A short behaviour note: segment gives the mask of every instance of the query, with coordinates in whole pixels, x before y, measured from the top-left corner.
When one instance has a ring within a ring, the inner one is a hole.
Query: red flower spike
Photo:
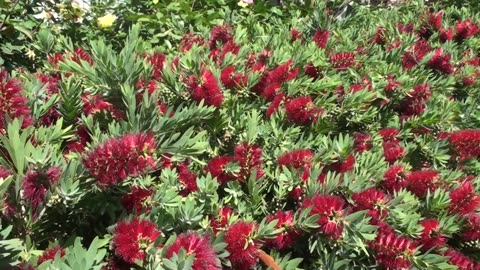
[[[454,190],[449,193],[451,199],[449,207],[449,212],[456,214],[466,215],[471,213],[475,213],[475,211],[479,208],[480,204],[480,196],[475,193],[474,187],[471,182],[464,182],[461,186]]]
[[[452,64],[450,63],[451,55],[447,53],[443,53],[443,51],[440,47],[439,49],[435,50],[435,52],[431,59],[430,60],[429,59],[428,66],[432,69],[445,74],[451,74],[454,72],[454,68]]]
[[[464,161],[469,159],[476,158],[480,157],[480,130],[460,130],[451,133],[449,139],[450,146],[455,153],[457,157],[460,161]]]
[[[475,35],[479,32],[479,26],[474,23],[472,23],[471,19],[469,19],[465,21],[458,21],[455,27],[456,31],[455,37],[454,37],[456,41],[460,42],[464,40],[474,36]]]
[[[121,201],[123,206],[127,212],[128,213],[132,213],[134,210],[137,214],[141,214],[142,209],[146,208],[144,206],[144,202],[150,198],[154,191],[136,186],[132,186],[130,193],[123,195]],[[148,213],[151,207],[147,207],[146,209]]]
[[[379,130],[379,134],[382,138],[384,143],[385,142],[389,142],[398,143],[399,141],[398,136],[400,132],[397,128],[393,128],[386,128]]]
[[[304,66],[305,74],[306,75],[309,77],[315,79],[313,80],[317,80],[321,76],[320,72],[317,67],[314,66],[312,62],[308,63]]]
[[[218,182],[221,184],[225,183],[229,181],[234,180],[235,176],[228,172],[224,171],[225,166],[230,163],[234,161],[233,157],[223,155],[225,156],[218,156],[211,159],[208,163],[205,169],[206,172],[211,173],[212,177],[216,177]]]
[[[161,234],[156,225],[148,220],[141,220],[137,218],[134,218],[129,221],[121,221],[117,224],[113,234],[113,249],[116,255],[123,259],[125,261],[133,264],[137,260],[143,261],[150,248],[152,248],[154,243]]]
[[[384,157],[386,161],[390,164],[392,164],[401,159],[406,155],[406,151],[405,150],[402,146],[395,142],[384,142],[383,145]]]
[[[302,41],[303,37],[302,38],[302,33],[300,32],[296,29],[291,29],[290,33],[291,35],[291,42],[293,42],[297,40],[298,40]]]
[[[378,27],[374,37],[373,36],[372,43],[380,45],[385,45],[387,42],[387,40],[385,36],[386,34],[386,29],[382,27]]]
[[[31,206],[36,216],[36,212],[39,205],[45,202],[47,191],[58,182],[61,176],[62,172],[59,167],[52,167],[44,172],[33,169],[29,169],[24,177],[22,181],[23,185],[22,187],[23,191],[23,195],[25,199]]]
[[[480,239],[480,213],[476,213],[474,214],[470,214],[467,219],[467,222],[465,226],[461,235],[462,239],[466,241],[476,241]]]
[[[230,41],[233,40],[233,29],[230,25],[222,24],[224,25],[219,25],[212,28],[210,34],[210,39],[209,41],[210,45],[210,49],[215,49],[219,43],[221,44],[225,44]]]
[[[440,29],[439,37],[440,41],[444,43],[448,41],[452,41],[454,38],[454,30],[451,28],[444,28]]]
[[[294,218],[294,211],[286,211],[280,210],[274,214],[267,216],[266,221],[270,222],[274,220],[278,220],[277,225],[276,223],[275,229],[285,228],[285,230],[277,235],[276,238],[267,240],[266,245],[273,248],[277,250],[283,250],[289,248],[296,240],[299,236],[300,232],[298,229],[295,229]]]
[[[415,171],[408,173],[406,177],[407,185],[407,189],[417,196],[422,197],[426,196],[428,191],[432,193],[439,187],[440,177],[438,171],[430,170],[423,170],[421,171]]]
[[[234,152],[234,159],[240,164],[241,170],[239,176],[240,181],[246,180],[250,177],[251,171],[252,173],[255,169],[257,174],[257,179],[264,175],[261,167],[263,163],[262,158],[262,149],[255,144],[249,146],[248,142],[243,142],[235,147]]]
[[[406,173],[403,166],[398,164],[392,166],[388,168],[384,175],[383,181],[380,185],[391,194],[403,188],[407,187],[408,183],[406,180]]]
[[[435,13],[430,13],[428,17],[428,20],[431,27],[436,30],[440,30],[440,29],[442,25],[443,15],[444,11],[440,11]]]
[[[147,62],[151,64],[153,68],[153,72],[152,77],[155,80],[160,80],[162,75],[162,70],[165,68],[166,64],[166,55],[162,53],[158,52],[156,52],[151,55],[147,56]]]
[[[412,46],[411,50],[405,53],[402,58],[402,65],[404,70],[409,70],[416,66],[425,56],[426,55],[430,52],[431,48],[427,41],[420,39]]]
[[[365,133],[356,132],[353,136],[354,138],[354,148],[356,152],[361,153],[365,151],[368,151],[373,147],[372,140],[371,136]]]
[[[330,56],[330,62],[332,65],[332,67],[338,71],[342,71],[356,66],[355,54],[350,52],[338,52],[340,53],[335,53]]]
[[[408,269],[412,266],[411,257],[413,257],[416,248],[416,244],[407,238],[396,234],[392,231],[384,231],[380,230],[377,234],[376,240],[370,242],[369,246],[375,251],[376,255],[375,257],[377,264],[386,269]]]
[[[235,68],[232,66],[228,66],[222,70],[220,79],[225,88],[233,90],[234,89],[240,89],[246,87],[248,82],[248,77],[242,74],[236,73],[235,72]]]
[[[180,42],[179,51],[182,52],[186,52],[190,50],[194,44],[204,45],[205,44],[205,40],[200,36],[196,34],[192,33],[186,33],[182,38]]]
[[[326,235],[330,239],[334,240],[338,240],[341,236],[343,229],[343,225],[341,219],[344,214],[344,201],[339,197],[331,195],[318,195],[317,193],[314,197],[304,200],[303,204],[303,208],[313,207],[312,208],[310,215],[318,214],[320,216],[317,222],[320,226],[319,231]]]
[[[328,30],[317,30],[314,35],[312,40],[314,41],[318,48],[325,49],[327,45],[329,39],[330,33]]]
[[[179,192],[182,196],[186,196],[191,193],[194,192],[198,191],[197,180],[197,175],[193,172],[187,167],[187,163],[184,162],[177,166],[178,175],[180,183],[183,185],[183,189]]]
[[[229,220],[233,213],[232,209],[231,209],[228,205],[220,209],[218,215],[215,217],[211,217],[210,223],[210,227],[212,228],[214,234],[216,235],[219,231],[224,229],[228,226]]]
[[[198,104],[204,99],[205,104],[219,108],[222,104],[224,97],[219,86],[215,77],[210,70],[204,70],[200,79],[195,76],[188,78],[186,83],[190,91],[192,97]]]
[[[137,176],[150,170],[156,167],[156,163],[154,158],[155,146],[156,144],[153,137],[153,133],[146,134],[144,133],[128,134],[118,138],[113,138],[108,140],[95,148],[82,159],[84,165],[92,176],[96,178],[97,182],[100,186],[105,187],[116,184],[121,182],[130,176]]]
[[[298,150],[293,150],[284,154],[277,159],[278,163],[280,167],[284,166],[295,169],[302,174],[302,180],[307,181],[309,177],[310,168],[312,167],[313,158],[314,154],[311,150],[307,149],[296,149]]]
[[[209,238],[205,236],[202,236],[195,232],[191,232],[189,233],[185,233],[178,235],[175,241],[167,250],[166,254],[166,258],[171,258],[175,254],[179,253],[180,249],[184,249],[188,255],[194,255],[194,261],[191,267],[192,270],[221,270],[220,262],[218,259],[214,249],[210,242]]]
[[[274,97],[268,108],[266,112],[266,116],[269,118],[275,113],[277,112],[281,102],[285,100],[285,94],[282,92],[279,93]]]
[[[440,225],[437,219],[428,219],[420,222],[420,224],[423,228],[420,238],[418,242],[421,246],[422,251],[426,252],[433,248],[438,248],[442,247],[446,244],[447,240],[445,236],[440,233]]]
[[[55,246],[57,247],[50,248],[44,251],[42,255],[38,258],[38,260],[37,264],[39,265],[48,260],[53,260],[58,252],[59,254],[60,252],[60,257],[61,259],[64,255],[65,257],[65,249],[59,246]]]
[[[470,258],[466,256],[462,253],[452,248],[450,248],[445,252],[444,256],[449,257],[449,258],[448,262],[453,265],[457,266],[458,270],[470,270],[475,269],[475,262]]]
[[[82,60],[83,61],[87,62],[90,66],[93,66],[94,62],[93,59],[90,54],[83,49],[81,48],[76,48],[73,53],[70,59],[80,65],[81,65]]]
[[[23,88],[20,83],[20,82],[14,79],[10,78],[6,70],[0,69],[0,130],[5,129],[4,124],[7,117],[14,118],[23,118],[22,128],[26,128],[33,123],[33,119],[31,118],[31,114],[27,99],[23,94]]]
[[[296,124],[301,125],[307,126],[317,122],[318,118],[321,114],[323,110],[315,106],[310,96],[302,96],[294,99],[288,100],[285,105],[286,112],[288,120]]]
[[[382,191],[375,188],[370,188],[361,192],[354,193],[352,196],[352,200],[354,201],[354,205],[353,212],[364,210],[371,210],[369,216],[370,216],[375,220],[373,221],[377,223],[385,218],[388,214],[386,208],[386,204],[390,201],[390,197]]]
[[[239,221],[229,227],[225,233],[224,240],[227,245],[226,249],[230,254],[228,258],[230,260],[233,269],[243,270],[247,270],[252,268],[257,264],[258,246],[259,243],[252,239],[253,234],[257,228],[257,224],[243,221]]]
[[[343,160],[339,160],[329,165],[329,168],[334,171],[338,173],[343,173],[348,172],[353,170],[355,166],[355,156],[352,154],[351,153],[348,157]]]

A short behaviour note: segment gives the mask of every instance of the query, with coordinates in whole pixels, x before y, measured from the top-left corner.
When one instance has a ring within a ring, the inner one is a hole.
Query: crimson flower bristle
[[[228,257],[232,265],[232,269],[248,270],[255,266],[257,262],[258,247],[259,243],[252,238],[254,233],[258,226],[254,223],[242,221],[238,221],[230,226],[225,233],[224,240],[227,245],[226,249],[230,254]]]
[[[95,177],[99,185],[104,187],[116,184],[121,182],[130,176],[137,176],[150,170],[156,167],[156,162],[153,155],[154,155],[156,144],[153,137],[153,133],[139,133],[135,134],[128,134],[118,138],[112,138],[99,145],[82,158],[83,163],[91,175]]]
[[[218,270],[222,269],[214,249],[208,237],[202,236],[195,232],[191,232],[178,235],[175,241],[172,245],[168,247],[166,254],[166,258],[171,258],[175,254],[179,253],[180,249],[184,249],[188,255],[194,255],[195,258],[191,267],[192,270]]]
[[[137,260],[143,261],[149,249],[154,247],[154,243],[161,234],[156,225],[149,220],[134,218],[131,220],[126,220],[118,222],[113,234],[113,247],[115,254],[127,262],[133,264]]]

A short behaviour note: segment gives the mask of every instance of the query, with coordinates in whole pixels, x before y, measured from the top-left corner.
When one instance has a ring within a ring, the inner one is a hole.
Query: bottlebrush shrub
[[[148,48],[138,36],[141,27],[133,27],[122,50],[116,53],[104,39],[93,40],[88,48],[68,46],[65,51],[45,57],[44,67],[35,74],[1,72],[0,88],[5,116],[1,118],[0,185],[2,229],[0,247],[7,252],[2,262],[23,269],[325,269],[478,269],[480,265],[480,179],[480,116],[478,112],[478,16],[458,9],[428,10],[412,7],[396,10],[371,11],[361,8],[341,22],[324,12],[312,18],[295,18],[290,25],[265,26],[258,22],[249,27],[221,24],[203,33],[185,33],[176,54],[165,54],[155,48]],[[443,42],[441,32],[445,28],[453,28],[453,39]]]

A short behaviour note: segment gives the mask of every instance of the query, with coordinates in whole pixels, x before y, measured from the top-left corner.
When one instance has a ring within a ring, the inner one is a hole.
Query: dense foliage
[[[479,82],[480,16],[468,8],[425,6],[420,2],[388,9],[375,9],[353,4],[347,14],[340,15],[320,3],[309,13],[303,10],[289,10],[289,18],[254,12],[253,6],[224,5],[224,9],[235,10],[235,20],[222,20],[223,13],[211,13],[219,19],[210,21],[195,13],[179,13],[182,19],[165,20],[171,23],[186,21],[196,26],[172,28],[162,20],[141,20],[141,24],[126,23],[124,15],[103,14],[94,25],[81,25],[78,36],[68,33],[68,28],[40,29],[31,45],[36,52],[34,68],[15,69],[16,64],[0,71],[0,203],[0,268],[37,269],[319,269],[480,269],[480,143]],[[162,1],[151,2],[159,7]]]

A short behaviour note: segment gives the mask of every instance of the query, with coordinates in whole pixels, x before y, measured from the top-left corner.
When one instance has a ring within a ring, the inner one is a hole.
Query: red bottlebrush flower
[[[445,74],[451,74],[454,72],[454,68],[452,64],[450,63],[451,55],[447,53],[444,54],[442,49],[440,48],[436,50],[435,51],[435,52],[431,59],[429,60],[428,65],[431,69],[438,71]]]
[[[296,29],[291,29],[290,33],[291,35],[291,42],[293,42],[297,40],[303,41],[302,40],[302,33],[300,32]]]
[[[298,75],[299,71],[299,67],[293,67],[293,62],[294,61],[290,60],[285,63],[278,66],[269,72],[267,76],[267,83],[261,94],[268,100],[270,100],[276,95],[282,84],[290,80],[292,80]]]
[[[304,200],[303,204],[303,208],[313,207],[312,208],[310,215],[318,214],[320,216],[317,222],[320,226],[319,230],[329,238],[333,240],[338,240],[341,236],[343,229],[343,225],[340,219],[344,216],[344,201],[339,197],[331,195],[318,195],[317,193],[314,197]]]
[[[197,180],[197,176],[195,173],[188,169],[186,161],[178,166],[177,165],[178,176],[179,180],[182,184],[184,186],[180,193],[182,196],[186,196],[191,193],[194,192],[198,191]]]
[[[317,122],[318,118],[324,110],[316,107],[312,101],[311,97],[307,96],[302,96],[294,99],[288,100],[285,105],[286,112],[288,120],[294,123],[299,125],[303,125],[307,126]]]
[[[373,36],[372,43],[380,45],[385,45],[387,41],[386,36],[385,38],[386,30],[386,29],[382,27],[378,27],[374,37]]]
[[[96,95],[92,96],[87,94],[82,97],[82,100],[84,104],[83,111],[85,114],[90,115],[94,115],[101,112],[107,112],[111,114],[113,118],[118,119],[122,118],[123,114],[123,113],[118,110],[114,105],[104,100],[100,95]]]
[[[460,161],[464,161],[468,159],[476,158],[480,157],[480,130],[460,130],[451,133],[449,140],[450,146]]]
[[[129,176],[136,176],[146,172],[157,165],[153,156],[156,144],[153,137],[153,133],[146,134],[144,133],[137,134],[128,134],[118,138],[113,138],[108,140],[94,149],[83,158],[83,163],[91,175],[95,177],[99,185],[103,187],[116,184],[121,182]]]
[[[258,247],[258,243],[251,238],[257,227],[256,223],[251,223],[243,221],[239,221],[229,227],[225,233],[224,240],[227,245],[226,249],[230,254],[228,258],[230,260],[233,269],[246,270],[250,269],[257,264]]]
[[[414,31],[414,24],[410,22],[406,24],[398,23],[397,25],[397,29],[398,29],[400,33],[413,33]]]
[[[233,212],[229,206],[226,206],[220,209],[218,214],[216,217],[212,217],[210,221],[210,226],[212,230],[215,235],[217,234],[219,230],[223,230],[224,229],[228,226],[230,217],[232,216]]]
[[[398,191],[403,188],[406,188],[407,184],[408,184],[406,180],[406,174],[402,165],[394,165],[390,167],[389,167],[385,173],[384,176],[382,184],[381,182],[382,187],[390,193],[393,193],[394,191]]]
[[[449,258],[448,262],[453,265],[457,266],[458,270],[470,270],[475,269],[475,262],[470,258],[466,256],[462,253],[454,249],[450,248],[445,252],[444,256],[449,257]]]
[[[76,48],[73,53],[70,59],[75,62],[79,64],[83,61],[87,62],[89,65],[93,66],[94,62],[93,59],[90,54],[83,49],[81,48]]]
[[[297,202],[301,202],[303,200],[303,196],[305,192],[304,188],[300,186],[297,186],[293,188],[292,191],[289,192],[288,197]]]
[[[125,208],[128,213],[132,213],[134,211],[137,213],[141,213],[142,209],[144,209],[145,208],[144,203],[146,201],[150,198],[154,191],[136,186],[134,186],[133,188],[132,186],[130,193],[123,195],[121,201],[124,208]],[[151,211],[150,210],[150,207],[146,208],[147,212]]]
[[[284,228],[285,231],[282,232],[277,235],[276,238],[267,240],[266,244],[274,249],[279,250],[283,250],[289,248],[296,240],[299,236],[300,232],[298,229],[295,229],[294,218],[293,220],[294,215],[294,211],[285,211],[281,210],[276,213],[268,216],[265,221],[270,222],[274,220],[278,220],[278,221],[275,227],[277,229]]]
[[[229,41],[233,40],[233,30],[231,26],[224,24],[223,25],[219,25],[212,28],[210,34],[210,41],[209,39],[210,45],[210,49],[214,49],[217,48],[217,43],[224,44],[225,44]]]
[[[57,53],[49,56],[48,57],[48,61],[54,68],[58,68],[58,64],[64,60],[63,55],[64,54]]]
[[[479,32],[479,26],[474,23],[472,23],[471,19],[469,19],[465,21],[460,21],[456,23],[455,30],[456,28],[455,40],[460,42],[475,35]]]
[[[219,108],[222,104],[224,96],[223,95],[215,77],[210,70],[204,70],[200,79],[195,76],[191,76],[188,80],[187,85],[188,86],[193,99],[199,104],[204,99],[205,104]]]
[[[202,37],[196,34],[192,33],[186,33],[182,38],[180,42],[179,51],[182,52],[186,52],[190,50],[194,44],[196,44],[203,45],[205,42]]]
[[[48,260],[53,260],[58,252],[59,254],[60,252],[60,258],[64,256],[65,256],[65,249],[59,246],[55,246],[57,247],[50,248],[44,251],[42,255],[38,258],[38,265],[39,265]]]
[[[195,232],[191,232],[189,233],[185,233],[178,235],[175,241],[167,250],[166,254],[166,258],[171,258],[174,254],[178,254],[183,247],[187,254],[195,256],[193,264],[191,269],[196,270],[213,270],[222,269],[220,262],[210,241],[208,237],[202,236]]]
[[[234,158],[239,164],[241,168],[239,176],[240,181],[246,180],[254,170],[256,170],[257,178],[261,177],[263,175],[263,171],[261,169],[261,165],[263,164],[262,157],[262,150],[257,144],[249,145],[248,142],[243,142],[235,147],[234,152]]]
[[[83,152],[88,142],[91,142],[91,137],[88,131],[85,126],[81,126],[77,128],[76,135],[76,140],[68,142],[67,145],[66,153],[70,152],[74,152],[81,153]]]
[[[407,189],[417,196],[422,197],[426,196],[428,191],[433,192],[437,189],[440,181],[440,177],[438,171],[430,170],[424,170],[420,171],[415,171],[408,173],[406,177],[407,185]]]
[[[371,136],[365,133],[356,132],[353,136],[354,138],[354,148],[356,152],[361,153],[365,151],[368,151],[373,147],[372,140]]]
[[[423,99],[421,100],[426,100],[430,98],[432,94],[430,87],[428,84],[422,84],[414,86],[413,91],[409,92],[410,95],[414,98]]]
[[[5,128],[4,124],[7,117],[12,118],[23,118],[22,127],[25,128],[33,123],[30,113],[30,109],[26,98],[23,94],[23,88],[20,83],[20,82],[16,80],[9,77],[6,70],[0,69],[0,130]]]
[[[405,149],[402,146],[395,142],[384,142],[383,145],[384,157],[387,162],[391,164],[392,164],[401,159],[406,155]]]
[[[447,28],[442,28],[441,30],[440,28],[439,38],[441,42],[443,42],[452,41],[454,37],[454,32],[452,28],[445,29]]]
[[[329,168],[334,171],[338,173],[343,173],[348,172],[353,170],[355,165],[355,156],[352,154],[351,153],[348,157],[343,160],[339,160],[329,165]]]
[[[328,30],[317,30],[314,35],[312,39],[314,41],[318,48],[325,49],[327,45],[329,39],[330,33]]]
[[[410,269],[412,264],[411,260],[415,252],[416,246],[414,242],[407,238],[403,236],[398,235],[391,231],[386,231],[380,230],[377,235],[376,239],[368,244],[375,252],[376,254],[375,258],[378,265],[379,265],[386,269]]]
[[[420,224],[423,228],[420,238],[418,242],[422,245],[422,251],[426,252],[433,248],[437,248],[442,247],[446,244],[447,240],[445,236],[440,232],[440,225],[437,219],[428,219],[420,222]]]
[[[330,56],[330,62],[332,65],[332,67],[338,71],[341,71],[346,70],[355,66],[356,66],[355,54],[350,52],[338,52],[340,53],[335,53]]]
[[[9,171],[7,168],[6,168],[0,165],[0,179],[4,179],[11,175],[10,169]]]
[[[427,41],[420,39],[412,46],[411,51],[406,52],[403,56],[402,59],[402,63],[403,69],[408,70],[412,69],[414,67],[430,52],[431,48]]]
[[[232,41],[234,40],[230,40],[224,45],[223,45],[221,49],[217,48],[211,51],[209,55],[209,59],[210,58],[218,65],[222,65],[225,57],[227,53],[231,53],[235,55],[237,55],[240,50],[240,46],[237,44]]]
[[[50,188],[58,182],[61,176],[61,169],[58,167],[52,167],[45,171],[41,171],[33,169],[29,169],[23,179],[23,195],[26,201],[30,203],[34,212],[36,212],[39,205],[45,201],[47,192]]]
[[[360,192],[354,193],[352,196],[352,200],[354,201],[354,205],[353,212],[364,210],[369,210],[369,216],[373,218],[373,223],[377,223],[384,219],[388,214],[386,207],[386,204],[390,201],[390,197],[382,191],[375,188],[370,188]]]
[[[50,76],[43,74],[37,74],[36,76],[43,86],[46,86],[46,93],[49,95],[58,93],[58,85],[59,79],[55,77]]]
[[[231,173],[225,171],[225,166],[230,163],[233,162],[233,157],[224,155],[225,156],[218,156],[211,159],[208,163],[205,169],[206,172],[211,173],[212,177],[216,177],[218,182],[221,184],[225,183],[229,181],[234,180],[235,176]]]
[[[148,220],[141,220],[137,218],[133,218],[132,220],[121,221],[117,224],[113,234],[113,247],[115,254],[127,262],[133,264],[137,260],[143,261],[149,249],[152,248],[154,243],[161,234],[156,225]]]
[[[477,214],[470,214],[467,219],[467,223],[465,226],[461,235],[462,238],[467,241],[476,241],[480,239],[480,214],[476,213]]]
[[[162,75],[162,71],[165,67],[166,63],[165,64],[166,59],[166,55],[162,53],[158,52],[155,52],[151,55],[147,56],[147,62],[151,64],[153,68],[153,72],[152,76],[154,80],[160,80]]]
[[[304,68],[305,72],[305,74],[309,77],[313,78],[315,80],[319,78],[320,78],[320,72],[317,67],[314,66],[313,63],[309,62],[311,63],[307,63]]]
[[[449,210],[451,213],[458,214],[466,215],[474,212],[479,208],[480,204],[480,196],[475,193],[474,187],[471,182],[464,182],[461,186],[454,190],[450,192],[450,196],[451,202],[450,200]]]
[[[432,13],[430,13],[428,19],[429,23],[433,29],[438,30],[440,30],[441,26],[442,26],[443,14],[445,12],[441,11],[440,12]]]
[[[247,86],[248,81],[248,77],[246,75],[242,74],[235,73],[235,69],[233,66],[229,66],[225,68],[224,68],[221,73],[221,81],[225,88],[230,89],[240,89]]]
[[[280,107],[281,102],[285,100],[285,96],[283,92],[278,93],[275,97],[274,97],[267,110],[266,114],[269,119],[274,113],[278,111],[279,105]]]
[[[291,168],[293,168],[298,171],[302,172],[302,178],[305,182],[309,177],[310,169],[312,165],[314,153],[308,149],[296,149],[298,150],[293,150],[284,154],[277,159],[278,163],[280,167],[285,166]]]

